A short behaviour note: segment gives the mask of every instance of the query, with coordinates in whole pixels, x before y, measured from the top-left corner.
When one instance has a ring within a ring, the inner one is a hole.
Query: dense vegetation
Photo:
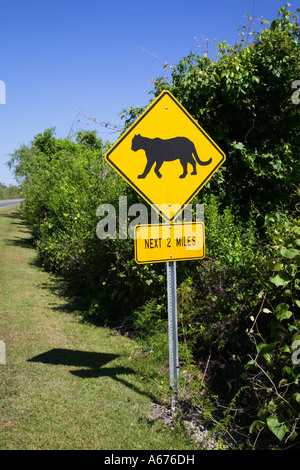
[[[205,215],[207,256],[202,262],[178,262],[178,301],[182,399],[191,403],[196,409],[228,432],[241,447],[262,448],[293,448],[299,446],[300,380],[299,356],[300,334],[299,256],[300,226],[298,215],[300,189],[299,185],[300,107],[293,97],[293,83],[300,78],[299,18],[290,12],[287,5],[281,9],[277,19],[270,24],[264,21],[262,31],[253,31],[248,25],[240,29],[240,41],[233,47],[224,42],[219,45],[217,60],[192,52],[175,66],[170,80],[160,77],[155,83],[154,95],[168,88],[227,155],[227,160],[193,202],[205,203]],[[23,209],[24,218],[31,229],[44,266],[62,273],[70,284],[88,303],[87,316],[94,322],[109,322],[144,339],[155,361],[161,360],[162,371],[167,362],[167,326],[165,265],[161,264],[140,266],[135,264],[133,257],[133,241],[129,238],[99,240],[96,235],[97,207],[102,203],[109,203],[118,208],[119,196],[127,196],[127,206],[140,201],[138,195],[105,164],[103,157],[108,146],[94,132],[80,131],[75,138],[57,139],[52,128],[34,138],[30,147],[23,146],[12,155],[10,163],[22,184],[22,196],[27,199]],[[133,122],[142,110],[131,108],[126,114],[126,126]],[[161,388],[166,382],[162,373],[161,383],[153,376]]]
[[[0,198],[1,200],[10,199],[19,198],[20,190],[20,188],[14,185],[11,185],[7,186],[1,183],[0,184]]]

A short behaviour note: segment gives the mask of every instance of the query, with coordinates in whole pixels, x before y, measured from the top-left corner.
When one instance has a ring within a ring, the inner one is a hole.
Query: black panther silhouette
[[[204,162],[200,160],[197,154],[194,143],[185,137],[177,137],[169,139],[153,138],[144,137],[139,134],[133,137],[131,150],[136,151],[142,149],[144,150],[147,158],[147,164],[142,174],[138,175],[139,179],[146,177],[155,163],[156,165],[154,170],[159,179],[162,176],[159,170],[165,161],[172,161],[179,159],[184,171],[179,177],[181,178],[185,178],[187,174],[187,166],[189,162],[193,168],[191,175],[197,175],[196,162],[200,165],[210,165],[212,158]]]

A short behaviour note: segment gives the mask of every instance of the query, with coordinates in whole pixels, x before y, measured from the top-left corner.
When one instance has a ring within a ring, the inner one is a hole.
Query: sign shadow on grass
[[[137,393],[148,397],[154,400],[154,397],[151,393],[141,390],[133,384],[118,376],[123,375],[136,374],[132,368],[129,368],[120,366],[112,367],[103,367],[103,366],[121,356],[118,354],[104,353],[65,349],[59,348],[55,348],[29,359],[28,362],[37,362],[46,364],[70,366],[73,367],[81,367],[77,370],[70,370],[69,372],[73,375],[83,379],[92,378],[109,377],[118,382],[130,388]]]

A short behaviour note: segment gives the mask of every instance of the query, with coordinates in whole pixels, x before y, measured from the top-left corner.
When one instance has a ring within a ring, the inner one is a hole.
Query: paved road
[[[8,200],[0,200],[0,208],[3,207],[7,206],[12,205],[18,204],[24,200],[25,199],[10,199]]]

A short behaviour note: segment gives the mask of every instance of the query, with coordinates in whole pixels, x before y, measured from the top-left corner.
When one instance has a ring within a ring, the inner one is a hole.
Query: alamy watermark
[[[293,354],[292,355],[292,362],[295,366],[296,365],[300,364],[300,344],[300,340],[295,340],[292,344],[292,350],[294,350]],[[299,347],[298,349],[295,348]]]
[[[294,91],[291,97],[293,104],[298,105],[300,102],[300,80],[295,80],[292,84],[292,89],[294,89],[297,91]]]
[[[0,104],[6,104],[6,85],[4,81],[2,80],[0,80]]]
[[[115,238],[124,239],[129,238],[134,239],[134,228],[138,225],[147,225],[149,222],[149,207],[141,203],[134,204],[128,207],[127,202],[127,196],[119,196],[119,203],[118,212],[112,204],[105,203],[98,206],[96,213],[97,217],[103,217],[98,223],[96,229],[96,234],[99,239],[117,239]],[[159,212],[163,213],[169,221],[178,213],[175,223],[192,222],[194,217],[194,222],[204,222],[204,204],[195,204],[195,212],[193,217],[193,208],[191,204],[186,204],[182,212],[179,204],[161,204],[156,206],[158,211],[150,207],[150,224],[154,226],[159,224]],[[132,216],[135,219],[131,220]]]
[[[4,341],[0,340],[0,365],[5,365],[6,363],[6,350]]]

